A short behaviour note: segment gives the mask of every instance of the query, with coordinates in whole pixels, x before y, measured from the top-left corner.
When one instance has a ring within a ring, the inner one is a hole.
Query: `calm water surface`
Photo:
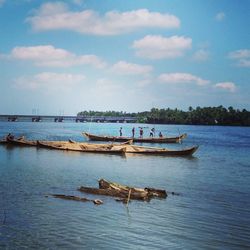
[[[43,149],[0,146],[0,249],[162,249],[250,249],[250,128],[233,127],[179,126],[157,125],[156,130],[168,135],[175,135],[186,131],[188,137],[182,145],[163,145],[172,148],[180,148],[196,144],[200,146],[194,157],[184,158],[175,157],[135,156],[124,157],[113,155],[90,154],[75,152],[54,151]],[[100,197],[104,202],[103,206],[45,197],[46,194],[57,193],[93,198],[93,196],[81,194],[76,189],[81,185],[97,187],[99,178],[103,178],[129,185],[141,187],[150,186],[180,193],[180,196],[170,196],[165,200],[153,200],[148,203],[135,201],[131,202],[128,209],[110,197]],[[81,131],[89,131],[94,133],[118,135],[120,124],[28,123],[15,122],[17,123],[0,122],[0,137],[10,132],[19,135],[25,135],[28,139],[62,140],[72,139],[79,141],[86,141],[81,135]],[[130,135],[132,125],[138,128],[140,124],[122,124],[125,135]],[[149,129],[145,129],[145,134],[149,133]]]

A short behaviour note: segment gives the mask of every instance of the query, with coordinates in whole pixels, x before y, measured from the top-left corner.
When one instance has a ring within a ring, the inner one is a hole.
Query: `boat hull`
[[[133,142],[148,143],[178,143],[182,141],[183,139],[187,137],[187,134],[183,134],[177,137],[161,137],[163,138],[153,137],[141,138],[135,137],[137,138],[129,137],[124,137],[106,136],[100,136],[84,132],[83,135],[87,137],[89,140],[96,141],[110,141],[121,142],[125,142],[129,140],[133,140]]]
[[[95,153],[114,154],[124,154],[126,150],[126,148],[124,147],[120,147],[116,148],[115,146],[111,145],[102,145],[94,144],[92,145],[84,143],[69,143],[63,142],[65,143],[55,142],[51,142],[37,141],[39,147],[43,147],[43,148],[60,150],[75,151],[80,152]]]
[[[8,145],[24,146],[28,146],[43,147],[49,149],[63,150],[72,151],[84,152],[93,153],[116,154],[125,154],[123,153],[130,154],[150,155],[173,156],[190,156],[194,154],[197,150],[199,146],[194,146],[189,148],[181,149],[180,150],[163,148],[157,147],[149,147],[133,145],[130,145],[130,142],[123,143],[117,144],[100,144],[82,143],[70,141],[31,141],[23,139],[7,139],[0,142]]]
[[[170,156],[191,156],[197,151],[198,147],[199,146],[194,146],[192,147],[179,150],[165,149],[146,149],[140,148],[138,151],[138,147],[137,149],[136,146],[134,148],[130,149],[127,147],[127,149],[126,153],[136,154],[147,155],[153,155]]]
[[[7,138],[6,141],[6,143],[13,145],[22,146],[37,146],[37,141],[32,141],[21,139],[20,140],[16,139],[11,139]]]

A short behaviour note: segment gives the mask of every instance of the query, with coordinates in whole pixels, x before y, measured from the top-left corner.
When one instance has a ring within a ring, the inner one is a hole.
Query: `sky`
[[[250,0],[244,0],[153,0],[79,0],[57,1],[23,0],[0,0],[0,114],[76,115],[80,111],[87,110],[136,112],[149,110],[153,107],[160,108],[175,108],[186,110],[190,107],[222,106],[250,110]]]

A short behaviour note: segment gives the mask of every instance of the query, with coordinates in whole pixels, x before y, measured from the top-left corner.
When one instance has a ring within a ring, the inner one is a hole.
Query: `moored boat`
[[[82,134],[87,137],[89,140],[96,141],[109,141],[124,142],[132,139],[134,141],[132,142],[151,143],[178,143],[180,142],[187,137],[187,135],[186,133],[176,137],[147,137],[143,138],[135,137],[126,137],[120,136],[96,135],[85,132]]]
[[[37,146],[37,141],[33,141],[24,139],[23,137],[16,139],[14,139],[6,137],[6,141],[8,144],[22,146]]]
[[[175,149],[159,148],[141,147],[139,146],[131,145],[126,147],[126,153],[138,154],[149,155],[153,155],[172,156],[191,156],[197,151],[198,147],[199,146],[194,146],[182,149]]]
[[[42,141],[32,140],[34,141],[27,140],[23,137],[18,139],[8,138],[7,136],[5,140],[0,141],[3,143],[7,143],[7,145],[26,146],[44,147],[44,148],[60,150],[77,151],[82,152],[99,153],[122,154],[126,153],[129,154],[153,155],[170,156],[190,156],[194,154],[198,148],[198,146],[193,146],[188,148],[180,149],[170,149],[158,147],[149,147],[143,146],[131,145],[131,140],[124,143],[120,143],[116,144],[115,143],[103,144],[98,144],[82,142],[76,142],[71,140],[67,141]]]
[[[63,142],[57,141],[59,142],[40,141],[37,141],[38,146],[50,149],[64,150],[73,151],[85,152],[94,153],[104,153],[117,154],[121,154],[125,153],[126,149],[126,147],[119,145],[119,148],[115,145],[107,144],[93,144],[81,143]]]

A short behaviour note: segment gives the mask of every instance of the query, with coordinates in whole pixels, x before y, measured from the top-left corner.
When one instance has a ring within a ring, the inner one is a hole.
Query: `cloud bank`
[[[92,10],[86,10],[75,12],[68,10],[67,5],[61,2],[56,2],[54,3],[45,3],[36,11],[34,15],[26,19],[27,22],[31,24],[33,30],[36,31],[59,30],[69,30],[85,34],[100,35],[116,35],[131,32],[143,28],[178,28],[180,25],[180,21],[176,16],[164,13],[164,14],[157,12],[150,12],[149,10],[145,9],[134,10],[125,12],[112,11],[106,12],[103,16]]]
[[[85,76],[81,74],[72,74],[47,72],[43,72],[32,76],[23,76],[18,78],[14,80],[15,87],[22,89],[30,89],[34,90],[39,89],[44,89],[47,91],[54,90],[58,91],[59,90],[66,90],[70,89],[77,84],[84,82]]]
[[[229,53],[228,57],[233,60],[236,61],[237,66],[242,67],[250,67],[250,50],[248,49],[240,49],[242,50],[237,50]]]
[[[113,65],[112,70],[113,71],[120,74],[129,75],[143,75],[143,76],[147,75],[152,72],[153,68],[153,67],[148,65],[144,65],[134,64],[123,61],[120,61]]]
[[[51,45],[41,45],[43,46],[20,47],[16,47],[10,52],[9,58],[13,59],[18,60],[30,61],[34,63],[38,66],[55,67],[68,67],[76,65],[90,65],[99,68],[105,67],[105,62],[98,57],[94,55],[76,55],[64,49],[56,48]]]
[[[160,35],[148,35],[143,38],[139,40],[134,41],[133,45],[132,46],[136,51],[136,56],[144,58],[154,59],[173,58],[179,57],[183,55],[185,51],[191,48],[192,44],[192,39],[181,36],[178,36],[164,37]]]
[[[233,93],[233,91],[234,93],[236,89],[236,85],[232,82],[221,82],[214,85],[216,86],[214,87],[228,91]]]
[[[208,84],[210,82],[209,80],[205,80],[197,76],[187,73],[169,73],[167,74],[161,74],[158,78],[160,82],[170,84],[177,84],[190,83],[194,83],[200,86]]]

